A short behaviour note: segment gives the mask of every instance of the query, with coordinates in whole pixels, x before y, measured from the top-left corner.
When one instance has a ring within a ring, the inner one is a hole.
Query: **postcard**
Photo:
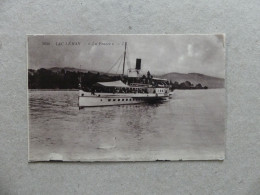
[[[160,161],[199,160],[224,160],[225,154],[225,127],[226,113],[225,68],[225,36],[221,34],[211,34],[207,35],[28,35],[28,103],[29,133],[29,162],[46,161],[75,161],[79,162],[108,161]]]

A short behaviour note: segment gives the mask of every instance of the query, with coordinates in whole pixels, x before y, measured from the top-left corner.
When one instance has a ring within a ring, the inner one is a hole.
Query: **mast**
[[[122,77],[124,74],[125,64],[126,52],[127,42],[125,42],[125,46],[124,57],[123,66],[123,70]]]

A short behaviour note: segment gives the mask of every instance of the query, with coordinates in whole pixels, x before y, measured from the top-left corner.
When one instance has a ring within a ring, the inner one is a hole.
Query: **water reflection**
[[[169,101],[152,104],[145,103],[143,104],[100,107],[90,107],[79,110],[77,104],[77,91],[31,91],[29,103],[30,107],[30,152],[35,156],[41,158],[40,154],[48,154],[53,152],[66,153],[72,156],[77,153],[90,154],[97,153],[97,151],[103,155],[116,152],[153,151],[164,151],[165,149],[175,151],[179,149],[193,150],[197,150],[201,153],[202,150],[222,150],[221,144],[224,143],[224,119],[221,114],[224,110],[224,93],[220,91],[213,91],[207,90],[207,96],[201,92],[179,92]],[[215,104],[219,105],[217,110]]]

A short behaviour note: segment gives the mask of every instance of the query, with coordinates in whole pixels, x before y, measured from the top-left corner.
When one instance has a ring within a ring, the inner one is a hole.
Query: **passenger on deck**
[[[95,89],[93,87],[91,90],[91,94],[94,95],[95,95]]]

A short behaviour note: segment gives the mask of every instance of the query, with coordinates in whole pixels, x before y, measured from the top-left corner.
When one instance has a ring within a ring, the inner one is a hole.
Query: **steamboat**
[[[166,101],[171,97],[172,93],[169,89],[169,83],[167,79],[157,78],[153,77],[148,70],[147,76],[141,74],[141,59],[136,59],[136,64],[135,68],[128,68],[126,78],[124,73],[125,67],[126,55],[127,43],[125,43],[125,48],[123,56],[123,70],[121,80],[114,81],[108,82],[98,82],[93,85],[91,89],[85,90],[81,88],[81,78],[79,86],[80,88],[78,98],[78,105],[80,109],[84,107],[110,106],[117,105],[139,104],[144,102],[153,103],[164,101]]]

